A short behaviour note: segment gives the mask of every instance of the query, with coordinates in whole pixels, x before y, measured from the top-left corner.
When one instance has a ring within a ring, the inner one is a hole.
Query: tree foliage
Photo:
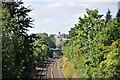
[[[118,12],[116,17],[112,19],[109,8],[108,11],[106,14],[105,19],[101,18],[105,16],[99,14],[97,9],[92,10],[88,9],[86,9],[86,13],[88,14],[84,14],[84,18],[79,17],[79,21],[78,24],[75,24],[75,27],[70,29],[69,33],[72,37],[71,40],[63,43],[62,50],[65,56],[66,57],[70,60],[69,61],[73,63],[75,68],[79,69],[81,71],[82,69],[82,73],[79,75],[84,74],[82,77],[83,78],[112,78],[110,79],[116,78],[120,78],[120,58],[120,43],[119,45],[120,39],[120,27],[119,12]]]
[[[35,46],[34,50],[35,60],[36,66],[40,66],[39,62],[40,63],[41,63],[46,59],[49,57],[52,57],[52,51],[51,53],[50,49],[52,46],[50,45],[53,45],[54,47],[55,43],[51,44],[51,39],[49,38],[47,33],[38,33],[40,34],[36,34],[38,35],[38,39],[34,42],[34,48]]]
[[[32,25],[33,19],[27,14],[32,10],[22,6],[23,2],[19,1],[15,2],[2,2],[2,74],[3,79],[6,78],[16,78],[14,79],[28,78],[28,76],[33,68],[34,68],[34,65],[38,64],[42,64],[41,60],[42,61],[47,58],[47,55],[49,51],[50,46],[48,45],[47,44],[47,40],[44,39],[47,39],[42,37],[47,37],[47,34],[39,34],[39,36],[36,34],[31,34],[29,35],[27,34],[28,28],[32,28],[31,23]]]

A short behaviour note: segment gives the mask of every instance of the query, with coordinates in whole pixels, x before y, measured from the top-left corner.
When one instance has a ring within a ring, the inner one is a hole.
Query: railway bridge
[[[59,48],[50,48],[50,49],[53,53],[53,55],[58,55],[56,56],[63,55],[62,52],[63,51]]]

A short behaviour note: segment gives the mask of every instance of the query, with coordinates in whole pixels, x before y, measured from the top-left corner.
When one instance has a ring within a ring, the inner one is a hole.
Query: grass
[[[73,64],[69,62],[67,58],[63,56],[63,57],[60,62],[60,66],[66,78],[73,78],[76,73],[77,75],[78,71],[78,70],[74,68],[74,65]]]
[[[84,68],[86,67],[84,65],[85,55],[81,55],[80,59],[79,60],[75,60],[75,58],[74,58],[69,61],[64,55],[60,61],[60,66],[66,78],[88,78],[88,74],[87,76],[86,71]],[[79,66],[79,68],[75,68],[75,65],[76,61]]]

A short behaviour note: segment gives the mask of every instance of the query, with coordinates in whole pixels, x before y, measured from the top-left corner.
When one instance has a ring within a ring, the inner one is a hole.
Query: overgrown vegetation
[[[75,24],[75,27],[70,29],[69,33],[71,37],[72,37],[70,41],[67,41],[63,43],[62,47],[62,51],[64,54],[64,55],[68,60],[68,61],[74,65],[74,68],[79,69],[80,77],[81,78],[109,78],[111,79],[116,78],[120,78],[120,9],[117,13],[116,17],[114,18],[113,19],[110,13],[110,9],[106,14],[104,19],[103,17],[105,16],[99,14],[98,10],[96,9],[94,10],[86,9],[86,13],[88,14],[84,14],[84,18],[79,17],[79,21],[78,24]],[[64,63],[63,64],[64,66]]]

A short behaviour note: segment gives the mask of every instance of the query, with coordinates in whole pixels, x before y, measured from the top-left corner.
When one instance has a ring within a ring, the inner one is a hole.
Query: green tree
[[[18,79],[23,78],[27,78],[28,74],[30,73],[33,66],[33,41],[34,43],[33,38],[35,39],[34,35],[29,35],[27,34],[28,28],[32,28],[31,23],[33,21],[32,18],[29,17],[28,12],[32,11],[30,10],[32,9],[25,8],[22,4],[24,3],[20,1],[21,2],[17,1],[19,2],[2,2],[2,42],[3,40],[2,45],[2,68],[3,78],[16,78]]]
[[[34,63],[35,61],[35,66],[40,66],[44,60],[48,59],[47,58],[52,56],[52,52],[50,50],[51,47],[49,43],[50,41],[48,40],[50,40],[47,33],[41,33],[37,34],[38,36],[37,40],[35,40],[34,45],[34,51],[35,59]]]
[[[111,13],[109,9],[108,8],[108,12],[106,14],[105,19],[106,17],[105,23],[108,23],[109,21],[112,17],[113,16],[109,13]]]
[[[106,14],[105,19],[102,19],[103,15],[101,15],[99,14],[97,9],[92,10],[88,9],[86,9],[86,13],[88,14],[84,14],[84,18],[79,17],[79,21],[78,24],[75,24],[75,27],[70,30],[69,33],[72,37],[70,41],[67,41],[63,43],[63,45],[62,50],[66,58],[73,64],[75,68],[79,69],[80,75],[81,77],[79,78],[111,78],[109,79],[119,78],[120,71],[118,67],[120,66],[119,63],[120,58],[119,60],[118,58],[120,57],[119,53],[120,49],[119,44],[120,34],[120,30],[119,25],[120,27],[119,15],[120,11],[119,10],[117,14],[115,19],[114,17],[112,20],[110,13],[110,12],[109,8],[108,11]],[[108,24],[105,24],[106,23]]]

